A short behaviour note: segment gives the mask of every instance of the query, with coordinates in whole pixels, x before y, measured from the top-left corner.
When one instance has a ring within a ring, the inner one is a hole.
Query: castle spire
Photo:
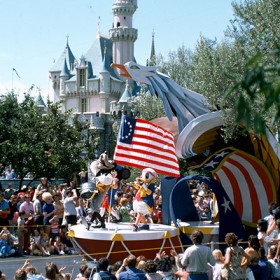
[[[151,51],[150,58],[148,64],[148,66],[152,66],[156,65],[156,57],[155,50],[155,46],[154,41],[155,33],[153,30],[152,36],[152,40]]]

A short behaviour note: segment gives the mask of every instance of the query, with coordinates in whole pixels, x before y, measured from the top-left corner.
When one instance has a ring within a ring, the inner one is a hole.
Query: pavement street
[[[71,274],[73,270],[73,275],[72,280],[79,272],[79,268],[82,263],[82,257],[78,255],[55,255],[47,257],[34,256],[14,257],[4,258],[0,258],[0,270],[7,275],[5,279],[10,280],[14,279],[14,274],[17,269],[22,267],[26,259],[30,259],[30,264],[34,266],[38,269],[41,274],[45,275],[45,266],[47,262],[54,262],[60,270],[61,266],[62,267],[66,266],[64,273],[70,272]]]

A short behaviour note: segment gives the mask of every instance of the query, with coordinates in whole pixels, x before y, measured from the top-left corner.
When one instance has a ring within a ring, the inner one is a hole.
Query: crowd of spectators
[[[48,182],[47,178],[41,178],[39,185],[34,188],[24,186],[18,191],[14,190],[10,183],[4,190],[0,185],[0,257],[32,255],[48,256],[52,254],[74,254],[76,253],[68,237],[67,232],[69,225],[75,225],[85,219],[90,224],[92,213],[91,209],[88,205],[86,200],[79,195],[79,189],[74,181],[57,185],[51,186]],[[130,184],[123,184],[115,194],[110,213],[108,210],[108,203],[103,203],[103,215],[112,222],[131,222],[135,219],[132,207],[132,201],[136,190]],[[149,217],[150,223],[161,223],[161,201],[160,188],[156,187],[154,194],[154,201],[155,205],[151,216]],[[98,227],[97,220],[95,226]]]
[[[108,259],[102,258],[97,261],[97,265],[89,267],[84,263],[80,268],[80,273],[75,279],[88,279],[101,280],[107,278],[111,280],[138,279],[158,280],[193,279],[245,279],[251,275],[256,279],[280,279],[280,267],[278,263],[280,238],[280,206],[276,203],[270,203],[269,208],[269,215],[259,220],[255,235],[250,235],[247,246],[239,246],[237,236],[233,233],[227,233],[225,240],[228,247],[224,252],[217,249],[212,252],[207,246],[202,245],[203,233],[194,233],[193,244],[182,254],[177,254],[173,250],[158,255],[152,260],[148,260],[143,256],[135,258],[132,254],[116,263],[110,264]],[[85,201],[79,195],[79,191],[73,182],[56,186],[50,186],[46,178],[42,178],[40,184],[35,188],[22,187],[18,193],[9,186],[4,190],[0,190],[0,257],[6,257],[12,255],[29,255],[49,256],[53,254],[72,254],[76,253],[67,235],[68,226],[78,223],[83,219],[90,221],[92,214]],[[123,184],[115,194],[111,212],[104,210],[104,216],[112,222],[132,222],[135,217],[132,208],[132,204],[135,193],[134,187],[129,184]],[[188,183],[200,221],[211,220],[215,215],[213,199],[213,194],[206,184],[196,181],[189,181]],[[75,275],[63,274],[64,268],[58,269],[54,263],[46,263],[45,272],[39,272],[27,261],[20,270],[16,270],[15,279],[74,279]],[[161,210],[162,200],[159,186],[156,186],[153,196],[155,205],[152,214],[148,218],[151,223],[162,223]],[[45,193],[52,194],[44,199]],[[0,280],[4,278],[0,271]]]

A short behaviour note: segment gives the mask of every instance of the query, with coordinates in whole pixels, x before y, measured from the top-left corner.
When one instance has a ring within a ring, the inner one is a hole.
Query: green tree
[[[88,128],[82,126],[75,121],[70,125],[70,120],[71,110],[61,114],[60,103],[53,104],[49,102],[48,107],[48,114],[42,114],[33,99],[29,94],[25,94],[23,102],[19,103],[15,94],[12,92],[0,97],[1,101],[0,106],[0,127],[1,131],[0,142],[0,160],[6,165],[11,165],[22,180],[28,172],[34,175],[34,179],[43,176],[50,178],[69,178],[82,167],[86,164],[81,157],[81,153],[85,147],[85,142],[81,132]]]
[[[165,116],[164,111],[163,105],[161,100],[155,96],[151,96],[150,92],[146,90],[146,86],[142,84],[141,92],[136,96],[132,98],[131,103],[132,101],[133,110],[134,114],[141,119],[150,120],[161,117]]]
[[[231,112],[236,112],[236,122],[244,127],[248,130],[252,130],[257,134],[266,134],[266,127],[269,126],[274,133],[279,135],[280,115],[280,75],[279,77],[280,69],[280,46],[271,53],[271,57],[274,57],[275,65],[271,66],[262,63],[262,55],[260,54],[253,57],[249,60],[246,66],[244,75],[240,79],[236,80],[234,85],[228,90],[226,98],[232,96],[237,97],[235,104]]]
[[[279,1],[273,0],[264,1],[258,0],[246,0],[239,3],[235,1],[233,5],[235,17],[225,34],[233,39],[236,45],[239,45],[240,55],[244,56],[244,63],[242,63],[242,70],[239,75],[232,75],[232,83],[225,98],[225,104],[229,100],[234,100],[232,110],[228,110],[225,114],[234,116],[235,124],[244,126],[249,130],[253,130],[256,134],[264,133],[267,125],[273,132],[278,133],[279,127],[279,54],[279,48],[275,48],[279,44],[280,34],[280,20],[279,16],[280,8]]]

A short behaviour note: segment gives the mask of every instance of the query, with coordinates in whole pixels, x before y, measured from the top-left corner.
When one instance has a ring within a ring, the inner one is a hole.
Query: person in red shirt
[[[9,214],[10,214],[9,204],[7,200],[5,199],[4,198],[4,192],[0,192],[0,232],[4,226],[9,226],[8,215]]]

